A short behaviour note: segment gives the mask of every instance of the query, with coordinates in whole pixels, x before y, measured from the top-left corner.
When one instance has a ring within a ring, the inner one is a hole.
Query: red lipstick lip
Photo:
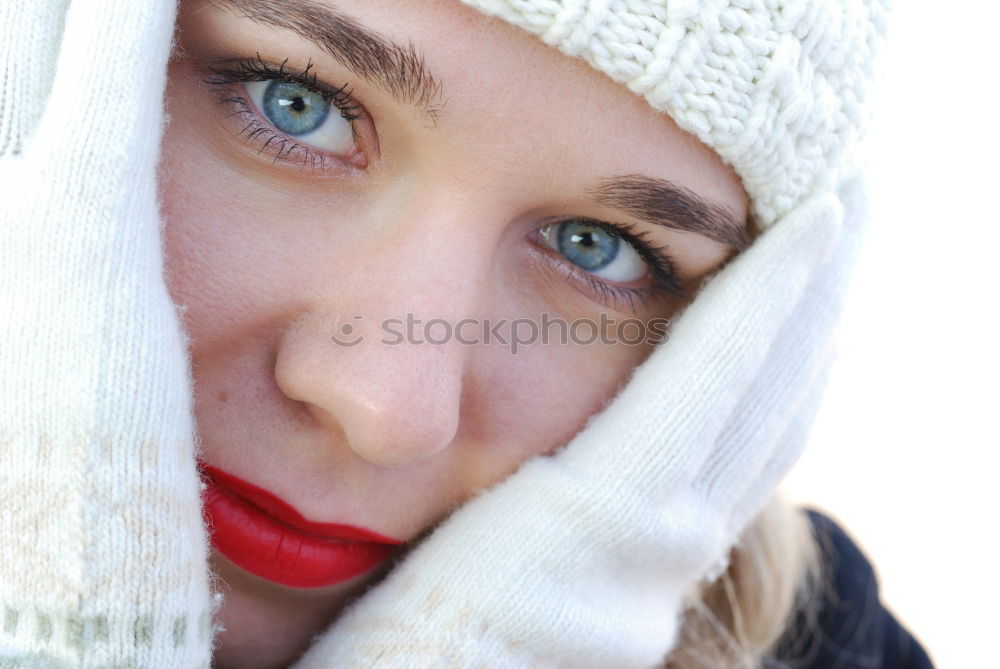
[[[276,519],[304,533],[320,537],[350,541],[383,543],[393,545],[399,545],[403,542],[360,527],[345,524],[313,522],[305,519],[298,510],[269,491],[205,463],[199,463],[202,470],[212,483],[240,496]]]
[[[236,565],[261,578],[292,587],[308,588],[332,585],[357,576],[385,560],[402,541],[353,525],[309,521],[295,508],[271,492],[203,462],[198,463],[209,485],[204,495],[205,511],[211,526],[212,545]]]

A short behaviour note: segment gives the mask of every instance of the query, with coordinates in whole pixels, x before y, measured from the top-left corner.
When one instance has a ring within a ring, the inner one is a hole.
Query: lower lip
[[[208,487],[204,494],[205,511],[210,523],[212,544],[224,556],[239,567],[263,579],[290,587],[311,588],[330,586],[349,580],[366,572],[386,560],[396,547],[402,542],[352,526],[335,524],[320,524],[307,521],[292,507],[271,493],[203,463],[202,468],[208,479]]]

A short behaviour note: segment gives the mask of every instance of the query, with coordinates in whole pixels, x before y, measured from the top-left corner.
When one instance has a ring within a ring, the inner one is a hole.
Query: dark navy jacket
[[[920,644],[883,606],[879,599],[878,583],[872,566],[858,547],[838,525],[828,517],[812,509],[806,509],[821,552],[828,589],[811,604],[814,623],[807,622],[811,615],[799,611],[794,623],[781,639],[772,658],[764,662],[761,669],[933,669],[931,662]]]

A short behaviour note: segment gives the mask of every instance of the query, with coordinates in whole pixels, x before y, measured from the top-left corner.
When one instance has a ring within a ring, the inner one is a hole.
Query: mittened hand
[[[0,636],[0,658],[13,658],[16,666],[76,667],[117,666],[178,667],[208,666],[210,661],[209,616],[211,609],[195,461],[185,340],[164,284],[155,168],[163,120],[162,103],[175,8],[169,0],[5,0],[0,12],[0,181],[3,193],[0,215],[0,366],[0,496],[5,502],[0,524],[0,607],[6,612]]]
[[[839,306],[864,216],[852,209],[845,222],[842,200],[853,204],[856,196],[845,191],[840,199],[830,195],[809,200],[771,228],[711,280],[677,321],[668,341],[660,345],[617,398],[561,451],[529,460],[513,475],[465,504],[430,535],[384,581],[351,606],[296,667],[302,669],[325,667],[650,667],[662,663],[675,641],[687,594],[700,579],[717,577],[739,532],[759,510],[798,455],[807,434],[829,363]]]

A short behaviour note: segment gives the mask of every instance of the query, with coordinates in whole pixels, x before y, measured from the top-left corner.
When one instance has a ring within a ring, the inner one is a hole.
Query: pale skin
[[[662,227],[592,197],[596,183],[626,174],[670,181],[745,222],[748,204],[738,179],[715,155],[626,88],[527,34],[451,0],[315,0],[387,39],[412,45],[439,86],[428,111],[365,79],[294,30],[279,30],[203,0],[181,2],[177,55],[171,65],[167,99],[171,120],[163,142],[162,193],[169,285],[191,339],[197,422],[205,461],[276,493],[313,521],[355,524],[408,542],[423,535],[475,492],[507,476],[526,460],[563,446],[622,385],[653,345],[530,344],[513,355],[507,345],[382,345],[379,324],[387,318],[498,319],[553,317],[575,319],[671,318],[697,291],[699,284],[737,251],[708,235]],[[224,597],[216,665],[249,669],[286,666],[385,568],[324,589],[294,589],[260,580],[212,553]],[[364,114],[351,124],[334,113],[333,129],[350,150],[280,156],[264,137],[236,137],[251,117],[221,99],[248,95],[243,83],[209,87],[209,61],[261,58],[294,73],[306,68],[333,89],[345,84]],[[655,289],[652,274],[624,281],[587,276],[539,234],[545,225],[574,216],[631,227],[671,257],[685,297]],[[359,346],[340,346],[331,340],[347,322],[367,339]]]

